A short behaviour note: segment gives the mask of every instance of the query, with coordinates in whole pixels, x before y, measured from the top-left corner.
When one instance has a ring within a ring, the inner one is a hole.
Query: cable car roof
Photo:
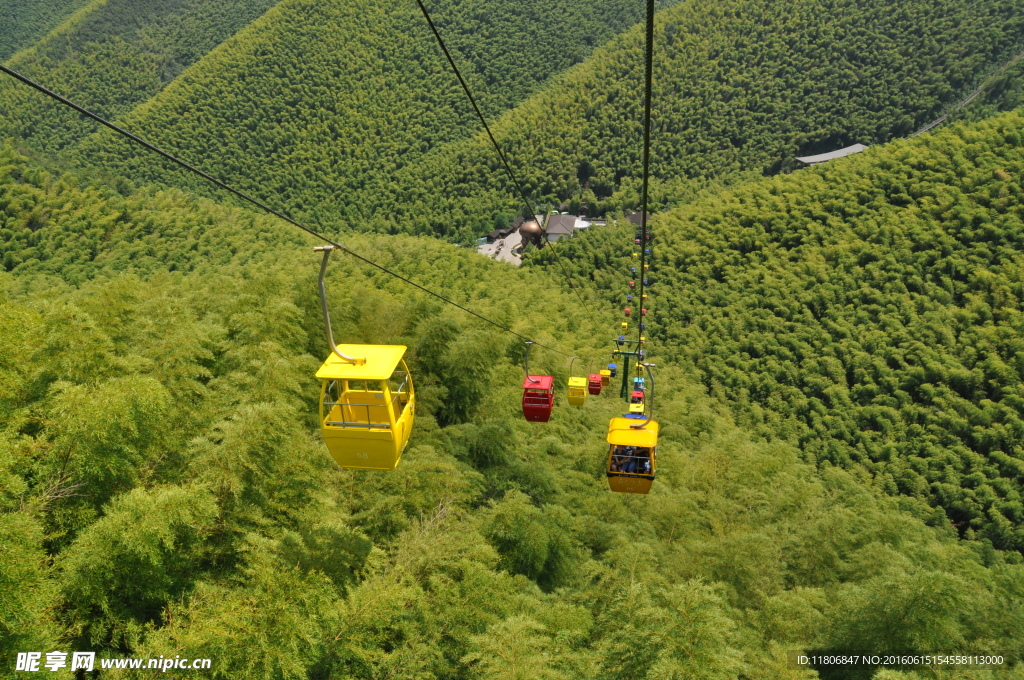
[[[316,377],[320,379],[337,380],[385,380],[391,377],[407,349],[407,346],[389,345],[370,345],[342,344],[337,346],[339,351],[346,355],[365,360],[364,364],[355,365],[340,358],[332,352],[317,372]]]
[[[610,445],[622,446],[653,447],[657,445],[659,426],[656,421],[649,421],[645,428],[639,429],[631,427],[637,421],[626,418],[617,417],[610,420],[607,440]]]
[[[553,386],[553,376],[549,375],[530,375],[524,378],[523,387],[525,389],[551,390]]]
[[[588,382],[587,378],[581,377],[570,377],[567,384],[571,387],[586,387]]]

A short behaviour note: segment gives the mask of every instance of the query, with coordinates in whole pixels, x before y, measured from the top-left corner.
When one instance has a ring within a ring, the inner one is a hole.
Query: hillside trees
[[[497,216],[518,210],[500,165],[483,135],[465,138],[480,129],[413,6],[389,8],[305,4],[297,0],[277,6],[272,21],[262,21],[124,120],[132,128],[234,183],[310,219],[340,219],[381,231],[430,234],[463,241],[490,229]],[[856,141],[878,142],[909,132],[973,85],[978,77],[1019,49],[1017,0],[992,0],[968,7],[958,0],[904,3],[896,13],[885,3],[768,2],[733,0],[725,4],[684,3],[660,11],[657,34],[654,174],[669,187],[666,198],[688,182],[745,172],[781,169],[797,152],[813,152]],[[528,192],[546,200],[569,200],[589,189],[597,200],[611,197],[639,174],[641,33],[634,27],[558,78],[496,123],[496,129]],[[508,41],[505,53],[481,52],[479,34],[461,28],[460,20],[490,36],[500,32],[483,27],[469,7],[460,5],[443,23],[464,55],[460,58],[488,116],[493,117],[541,82],[504,64],[531,63],[559,43]],[[127,176],[207,190],[102,131],[79,148],[85,160]],[[340,31],[351,38],[343,44],[327,39]],[[506,74],[517,83],[495,81],[495,73]],[[492,21],[515,20],[506,11]],[[564,55],[550,64],[565,67]]]
[[[652,173],[665,188],[654,192],[670,204],[691,182],[752,171],[773,173],[791,167],[793,156],[830,150],[853,142],[878,143],[914,131],[971,88],[981,75],[1019,49],[1016,31],[1021,9],[1010,2],[968,7],[956,2],[902,3],[894,13],[888,3],[787,2],[684,3],[658,13],[655,40]],[[557,203],[593,191],[592,210],[637,208],[636,199],[624,206],[619,199],[600,205],[640,176],[641,130],[642,34],[638,27],[628,32],[495,124],[495,131],[529,193]],[[452,144],[403,170],[396,180],[398,191],[375,212],[380,223],[392,229],[424,228],[449,235],[451,223],[462,225],[462,238],[478,235],[480,218],[515,205],[512,189],[483,134]]]
[[[1022,477],[1020,268],[1022,247],[1020,113],[1014,112],[968,127],[961,126],[787,176],[746,185],[660,216],[654,223],[656,238],[652,296],[653,347],[696,368],[708,391],[730,404],[737,417],[766,437],[797,441],[809,461],[866,466],[881,489],[927,500],[935,507],[933,523],[945,524],[947,516],[962,535],[986,540],[1001,548],[1023,550]],[[627,255],[609,230],[562,246],[562,259],[584,276],[606,259],[624,273]],[[602,272],[594,272],[593,281],[620,291],[622,285]]]
[[[119,118],[141,105],[138,115],[124,117],[130,127],[253,191],[271,189],[292,211],[308,211],[324,200],[335,209],[338,194],[362,188],[387,193],[389,173],[440,142],[461,138],[478,127],[414,3],[317,3],[287,0],[260,17],[273,4],[191,0],[183,5],[119,0],[107,3],[18,58],[12,65],[104,116]],[[641,7],[618,0],[593,0],[568,5],[547,0],[496,3],[477,0],[448,0],[431,7],[438,25],[474,85],[486,114],[495,117],[638,19]],[[0,83],[0,105],[6,112],[0,135],[18,137],[43,150],[65,149],[96,129],[94,125],[14,82]],[[173,184],[186,180],[119,146],[120,141],[104,138],[69,155],[76,163],[117,158],[130,164],[119,169],[137,179],[158,177]],[[145,103],[181,74],[181,80],[162,103]],[[185,69],[208,53],[209,58],[184,75]],[[254,163],[264,169],[260,176],[248,174]],[[524,35],[523,23],[536,27]],[[142,122],[154,113],[160,121]]]
[[[65,23],[10,60],[9,66],[108,119],[119,117],[150,98],[189,66],[273,6],[275,0],[187,0],[183,1],[109,0],[90,3]],[[35,148],[54,152],[75,143],[94,131],[96,124],[5,76],[0,84],[0,139],[12,137],[28,141]]]
[[[522,344],[445,310],[382,274],[339,256],[329,271],[336,337],[347,341],[403,343],[423,397],[414,436],[399,468],[387,474],[341,470],[328,458],[316,429],[316,368],[325,351],[315,286],[316,259],[304,237],[266,218],[166,190],[125,192],[70,175],[50,175],[7,149],[1,191],[6,244],[19,263],[0,275],[0,408],[4,408],[0,453],[0,549],[17,559],[0,559],[0,630],[19,631],[5,650],[97,650],[101,656],[213,658],[209,677],[400,677],[503,678],[527,671],[550,678],[803,677],[787,667],[787,649],[842,649],[852,638],[879,639],[895,629],[915,652],[944,641],[967,649],[990,644],[1015,664],[1021,657],[1021,556],[963,540],[920,499],[890,498],[855,472],[801,462],[799,449],[781,441],[757,441],[676,364],[659,362],[660,475],[649,498],[611,495],[603,478],[604,426],[622,404],[606,394],[575,410],[562,403],[543,429],[518,418]],[[611,320],[610,309],[595,317],[541,269],[512,269],[434,240],[350,235],[347,244],[546,343],[593,354]],[[463,357],[483,357],[476,408],[445,412],[447,379]],[[530,362],[566,381],[563,358],[537,351]],[[923,588],[942,597],[913,599]]]
[[[77,9],[87,4],[87,0],[4,0],[0,5],[0,17],[4,17],[4,30],[0,37],[0,60],[6,60],[17,51],[30,46]]]

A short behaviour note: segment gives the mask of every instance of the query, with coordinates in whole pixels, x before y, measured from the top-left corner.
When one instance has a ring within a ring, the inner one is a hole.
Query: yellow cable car
[[[609,446],[606,473],[610,489],[614,492],[644,494],[649,492],[655,478],[656,470],[656,451],[659,427],[658,422],[651,420],[643,421],[633,417],[616,417],[610,421],[607,439]]]
[[[320,391],[320,429],[328,450],[341,467],[374,470],[395,470],[409,440],[416,412],[416,397],[408,367],[402,358],[406,348],[401,345],[338,345],[338,352],[365,359],[365,363],[353,364],[332,353],[315,374],[323,382]]]
[[[607,369],[603,369],[599,371],[602,382],[602,386],[608,386],[610,383],[611,375],[611,371]]]
[[[585,403],[588,392],[588,380],[584,377],[570,377],[568,381],[568,401],[570,405],[577,406],[581,406]]]
[[[387,470],[395,469],[408,442],[413,428],[415,412],[415,395],[411,374],[403,359],[407,347],[395,345],[365,345],[351,344],[335,345],[329,315],[324,278],[329,256],[335,246],[323,246],[314,249],[324,253],[319,276],[319,288],[328,340],[332,352],[317,372],[316,377],[322,381],[319,415],[322,435],[329,451],[339,465],[348,468]]]

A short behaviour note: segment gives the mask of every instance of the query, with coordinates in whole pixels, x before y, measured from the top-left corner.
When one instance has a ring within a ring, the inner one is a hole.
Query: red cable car
[[[590,395],[600,395],[603,383],[601,374],[590,374],[588,380],[588,390]]]
[[[630,403],[635,404],[644,404],[644,392],[640,390],[633,390],[631,393]]]
[[[632,312],[632,308],[627,307],[625,308],[624,309],[624,315],[627,317],[631,317]]]
[[[524,379],[523,386],[524,391],[522,402],[523,415],[528,422],[545,422],[549,421],[555,398],[553,375],[529,375]]]

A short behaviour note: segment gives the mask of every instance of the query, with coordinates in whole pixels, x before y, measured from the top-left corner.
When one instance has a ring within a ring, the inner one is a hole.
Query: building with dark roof
[[[488,243],[492,243],[498,240],[506,238],[511,234],[518,230],[525,220],[523,217],[516,217],[509,226],[497,229],[489,233],[486,238]]]
[[[625,217],[626,220],[637,227],[641,226],[642,222],[642,211],[638,211],[630,214]],[[650,219],[651,215],[648,211],[647,216],[647,223],[650,224]]]
[[[545,230],[548,242],[555,242],[564,237],[572,237],[575,232],[576,217],[572,215],[553,214],[548,216],[547,222],[545,226]]]

